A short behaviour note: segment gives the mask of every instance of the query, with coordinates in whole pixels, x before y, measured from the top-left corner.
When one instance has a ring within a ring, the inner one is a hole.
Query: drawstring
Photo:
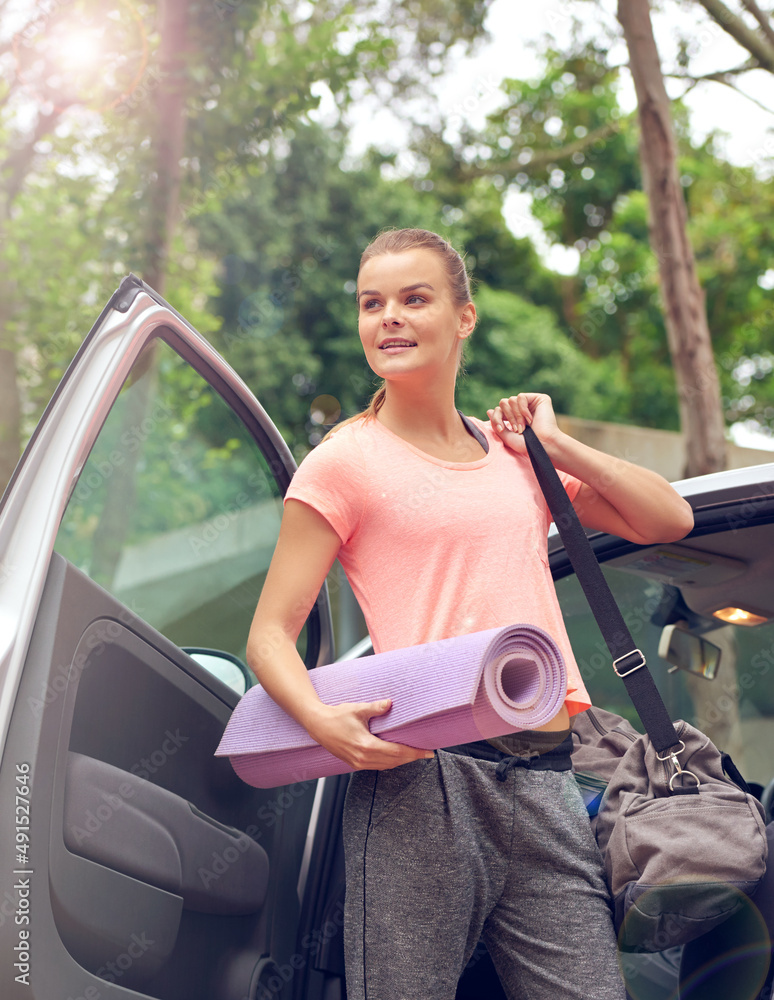
[[[499,781],[505,781],[510,770],[515,767],[530,767],[532,762],[539,754],[528,754],[515,755],[516,754],[505,757],[499,762],[496,768],[496,776]]]
[[[444,752],[496,763],[495,773],[499,781],[505,781],[511,768],[522,767],[532,770],[550,770],[559,772],[571,770],[572,738],[569,734],[557,745],[542,748],[527,745],[525,739],[515,752],[509,749],[503,750],[489,741],[483,741],[443,748]],[[535,738],[546,735],[538,732],[530,735]]]

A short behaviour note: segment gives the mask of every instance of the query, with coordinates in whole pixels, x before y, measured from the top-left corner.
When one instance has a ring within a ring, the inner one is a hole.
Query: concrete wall
[[[658,472],[671,482],[684,478],[685,445],[683,433],[643,428],[637,426],[611,423],[559,415],[557,419],[560,427],[570,435],[599,450],[622,458]],[[764,464],[774,462],[774,451],[741,447],[730,443],[727,446],[727,467],[731,469]]]

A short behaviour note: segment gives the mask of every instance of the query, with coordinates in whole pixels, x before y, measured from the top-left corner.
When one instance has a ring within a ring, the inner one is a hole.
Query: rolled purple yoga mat
[[[484,631],[316,668],[308,674],[321,700],[326,703],[368,702],[389,698],[394,702],[389,712],[370,721],[371,731],[383,739],[425,749],[435,749],[540,727],[555,717],[565,700],[567,689],[566,668],[557,644],[543,629],[524,624]],[[313,741],[304,728],[278,706],[259,685],[245,694],[233,713],[215,755],[229,757],[236,772],[246,783],[264,788],[351,771],[350,767]]]

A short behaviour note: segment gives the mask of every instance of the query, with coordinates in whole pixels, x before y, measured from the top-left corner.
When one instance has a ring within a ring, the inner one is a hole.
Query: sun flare
[[[64,63],[75,68],[95,63],[101,57],[101,48],[98,36],[95,32],[84,30],[71,30],[61,40],[60,57]]]

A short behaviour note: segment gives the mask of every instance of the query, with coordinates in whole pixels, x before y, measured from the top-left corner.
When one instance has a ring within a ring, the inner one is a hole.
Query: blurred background
[[[774,20],[755,0],[628,0],[620,15],[613,0],[404,0],[387,4],[378,0],[160,0],[0,0],[0,486],[5,484],[55,385],[121,277],[132,270],[162,294],[210,340],[250,385],[300,460],[336,421],[362,408],[376,385],[359,352],[354,294],[359,254],[383,226],[420,226],[441,232],[468,256],[480,319],[459,388],[460,408],[480,416],[506,391],[548,391],[568,427],[598,444],[656,467],[669,452],[669,478],[771,459],[770,451],[736,453],[733,444],[774,448],[774,180]],[[648,33],[651,29],[662,60],[654,66]]]

